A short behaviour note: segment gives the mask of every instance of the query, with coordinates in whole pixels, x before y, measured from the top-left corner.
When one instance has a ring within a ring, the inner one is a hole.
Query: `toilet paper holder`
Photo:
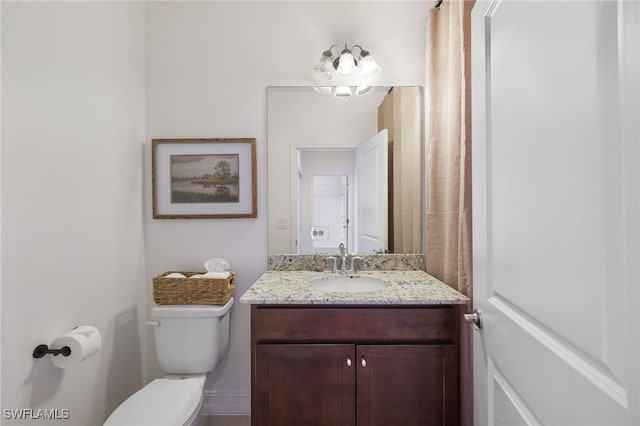
[[[48,345],[42,344],[36,347],[33,351],[32,357],[37,359],[41,358],[48,354],[51,354],[55,356],[62,355],[66,357],[71,354],[71,349],[69,346],[65,346],[59,349],[49,349]]]

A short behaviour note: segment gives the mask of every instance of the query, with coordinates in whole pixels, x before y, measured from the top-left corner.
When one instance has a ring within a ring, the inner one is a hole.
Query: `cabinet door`
[[[401,425],[405,426],[450,425],[458,424],[459,389],[458,380],[458,363],[457,346],[449,345],[358,345],[357,350],[357,426],[376,426]]]
[[[252,421],[252,425],[299,425],[334,426],[355,424],[355,346],[336,344],[300,344],[288,344],[284,345],[256,345],[255,372],[255,409]]]

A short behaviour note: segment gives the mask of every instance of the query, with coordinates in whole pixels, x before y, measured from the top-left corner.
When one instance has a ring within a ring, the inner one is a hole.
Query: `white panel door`
[[[312,246],[311,253],[339,253],[339,245],[342,244],[349,249],[347,236],[348,230],[348,177],[337,175],[317,175],[312,177],[312,225],[309,231]]]
[[[634,1],[477,1],[472,18],[474,305],[482,312],[483,328],[474,333],[474,368],[475,424],[480,425],[546,424],[551,425],[640,425],[639,366],[640,211],[639,207],[640,71],[640,2]]]
[[[372,254],[377,251],[383,251],[387,249],[388,231],[387,223],[388,213],[388,129],[383,129],[369,140],[358,147],[356,151],[356,207],[357,211],[356,234],[356,251],[365,254]]]

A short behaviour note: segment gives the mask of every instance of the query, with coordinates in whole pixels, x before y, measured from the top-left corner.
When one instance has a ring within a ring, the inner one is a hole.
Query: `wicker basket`
[[[169,271],[153,278],[153,297],[156,304],[165,305],[169,304],[176,305],[223,305],[227,303],[234,294],[235,286],[235,273],[231,272],[229,277],[225,279],[203,278],[189,278],[193,275],[198,274],[202,274],[204,272],[187,272]],[[174,272],[179,272],[188,278],[169,278],[165,276]]]

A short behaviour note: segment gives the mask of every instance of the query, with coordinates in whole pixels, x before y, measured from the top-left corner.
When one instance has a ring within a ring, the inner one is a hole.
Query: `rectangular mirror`
[[[312,87],[268,87],[268,232],[269,254],[302,254],[339,253],[339,244],[343,244],[349,253],[421,253],[423,245],[423,92],[422,87],[384,87],[380,86],[363,95],[341,98],[319,93]]]

